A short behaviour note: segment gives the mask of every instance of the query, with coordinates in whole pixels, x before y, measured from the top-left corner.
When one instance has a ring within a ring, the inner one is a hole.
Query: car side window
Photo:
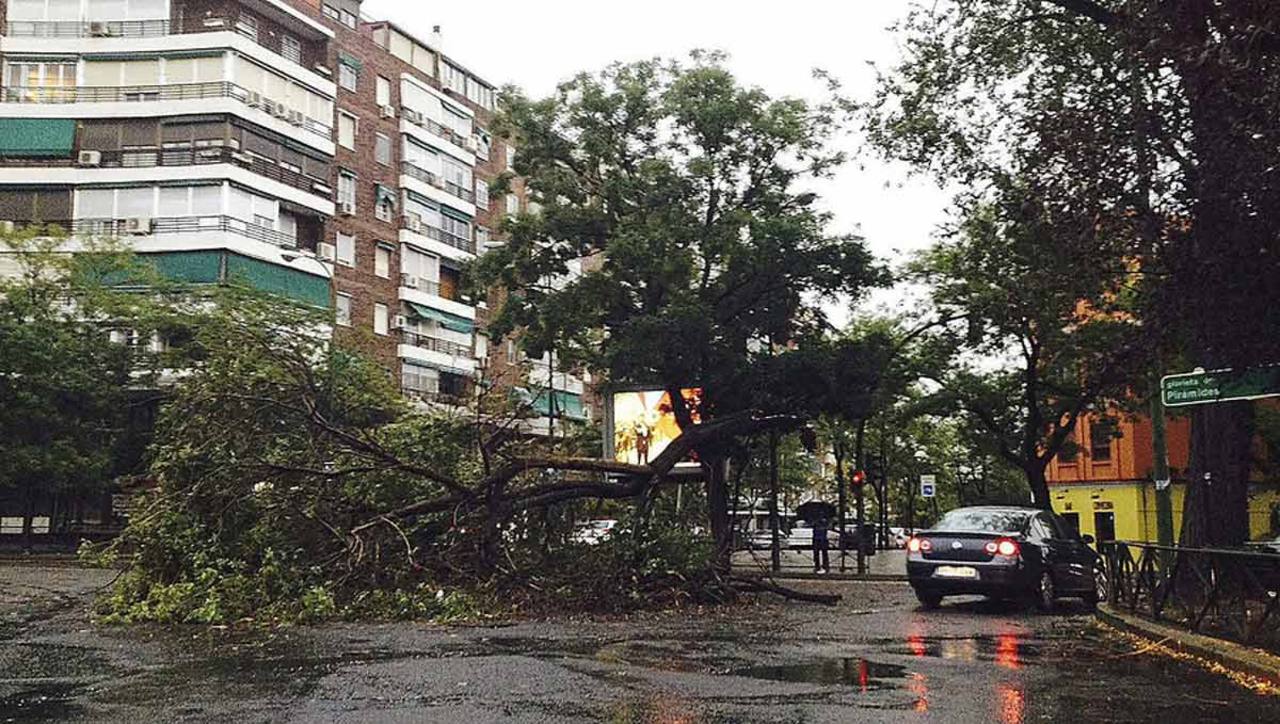
[[[1032,519],[1031,532],[1033,537],[1040,540],[1050,540],[1056,538],[1055,529],[1043,515],[1037,515]]]

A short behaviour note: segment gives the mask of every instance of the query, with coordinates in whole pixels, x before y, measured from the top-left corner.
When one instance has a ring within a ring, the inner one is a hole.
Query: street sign
[[[1161,395],[1165,407],[1176,407],[1232,401],[1252,400],[1280,396],[1280,364],[1237,372],[1233,370],[1197,371],[1191,373],[1170,375],[1162,378]]]
[[[937,480],[936,475],[921,475],[921,496],[926,499],[936,497],[936,484]]]

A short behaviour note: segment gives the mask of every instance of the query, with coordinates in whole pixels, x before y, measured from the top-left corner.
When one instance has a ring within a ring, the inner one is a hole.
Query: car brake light
[[[990,541],[985,545],[984,549],[986,553],[993,556],[997,554],[998,550],[998,543],[995,541]]]
[[[922,548],[922,540],[915,537],[910,537],[907,542],[907,547],[910,552],[919,552]]]
[[[996,545],[999,555],[1009,557],[1017,556],[1020,552],[1020,548],[1017,542],[1007,538],[998,541]]]

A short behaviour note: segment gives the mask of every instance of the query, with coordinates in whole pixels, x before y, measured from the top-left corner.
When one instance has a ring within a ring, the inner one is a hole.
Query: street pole
[[[1169,470],[1166,431],[1166,422],[1158,376],[1151,397],[1151,415],[1153,431],[1153,475],[1155,486],[1158,542],[1162,546],[1172,546],[1174,542],[1174,530],[1172,506],[1171,474]],[[1167,556],[1163,556],[1168,564]]]
[[[846,479],[844,475],[844,460],[845,452],[844,448],[843,431],[838,429],[835,436],[834,451],[836,462],[836,475],[838,490],[838,522],[840,534],[836,537],[838,542],[842,541],[847,523],[846,517],[847,501]],[[843,574],[847,569],[847,551],[846,546],[840,543],[840,570]]]
[[[866,483],[865,474],[865,455],[864,444],[866,421],[860,420],[857,432],[856,443],[856,453],[857,469],[863,476],[861,483],[857,486],[856,497],[857,530],[858,534],[856,557],[858,576],[866,576],[866,567],[865,550],[861,540],[865,530],[865,494],[864,487]]]
[[[776,431],[771,431],[769,436],[770,454],[770,468],[769,472],[770,484],[770,522],[772,531],[771,544],[771,564],[773,572],[781,572],[780,526],[778,504],[779,485],[778,480],[778,436]]]

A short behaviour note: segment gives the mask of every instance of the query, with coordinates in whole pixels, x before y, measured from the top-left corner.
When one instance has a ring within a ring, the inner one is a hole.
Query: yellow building
[[[1152,477],[1152,427],[1149,418],[1122,419],[1112,422],[1094,417],[1081,419],[1076,430],[1076,452],[1054,458],[1047,471],[1054,510],[1081,532],[1100,540],[1157,541],[1156,493]],[[1170,467],[1175,479],[1172,492],[1175,538],[1180,531],[1186,489],[1185,474],[1189,462],[1190,426],[1186,418],[1174,417],[1169,420],[1167,435]],[[1273,539],[1280,534],[1274,527],[1274,510],[1280,506],[1280,485],[1256,480],[1250,487],[1250,539],[1255,540]]]

